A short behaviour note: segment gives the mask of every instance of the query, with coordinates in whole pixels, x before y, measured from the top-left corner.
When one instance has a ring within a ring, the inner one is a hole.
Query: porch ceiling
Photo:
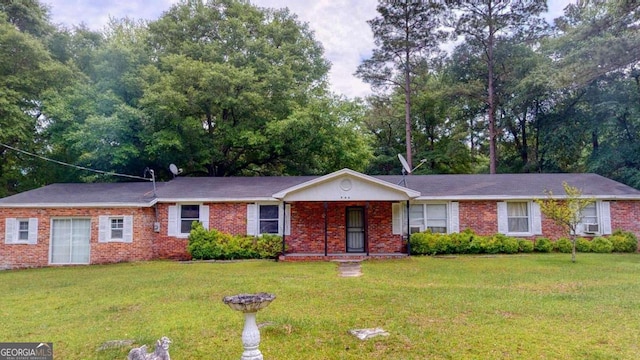
[[[400,201],[413,199],[421,195],[419,192],[363,174],[354,171],[349,169],[344,169],[339,171],[314,179],[283,190],[273,195],[273,197],[285,201],[293,202],[294,201]]]

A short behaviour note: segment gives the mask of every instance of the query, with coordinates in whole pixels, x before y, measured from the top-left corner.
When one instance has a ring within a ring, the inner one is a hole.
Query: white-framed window
[[[508,233],[530,233],[530,225],[529,202],[508,202],[507,205]]]
[[[581,219],[576,229],[576,233],[580,235],[606,235],[611,233],[610,203],[607,201],[595,201],[582,210],[581,215]]]
[[[411,204],[409,211],[409,221],[410,233],[412,233],[419,229],[419,231],[429,230],[434,233],[448,233],[448,213],[447,204]]]
[[[184,234],[188,234],[190,232],[193,222],[199,221],[200,215],[200,206],[191,204],[180,205],[180,233]]]
[[[289,235],[290,231],[291,209],[290,204],[268,203],[254,203],[250,204],[247,204],[247,235],[275,234],[282,235]]]
[[[36,244],[37,242],[38,218],[5,218],[5,244]]]
[[[498,216],[498,232],[504,234],[515,236],[529,236],[542,234],[542,224],[540,208],[538,204],[532,201],[507,201],[507,202],[497,202]]]
[[[279,205],[258,205],[259,209],[258,213],[259,215],[259,234],[279,234]]]
[[[191,230],[192,223],[195,221],[199,221],[205,229],[209,229],[209,206],[198,204],[190,204],[177,204],[168,207],[168,221],[167,232],[169,236],[184,238],[188,237]]]
[[[392,233],[405,235],[426,230],[430,230],[435,233],[454,233],[459,232],[459,202],[449,202],[445,203],[414,203],[409,205],[407,216],[407,203],[392,203]]]
[[[133,242],[133,216],[129,215],[106,215],[104,216],[99,216],[99,231],[98,242]]]

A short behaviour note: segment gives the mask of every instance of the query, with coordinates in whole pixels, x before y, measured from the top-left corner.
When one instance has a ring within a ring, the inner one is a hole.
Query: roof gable
[[[272,197],[286,201],[398,201],[411,199],[420,195],[419,192],[373,177],[348,169],[343,169],[333,173],[304,182],[275,193]]]

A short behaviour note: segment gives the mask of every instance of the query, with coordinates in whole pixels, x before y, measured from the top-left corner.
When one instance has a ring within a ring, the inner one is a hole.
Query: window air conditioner
[[[598,224],[584,224],[584,232],[587,233],[596,233],[599,231],[599,227]]]

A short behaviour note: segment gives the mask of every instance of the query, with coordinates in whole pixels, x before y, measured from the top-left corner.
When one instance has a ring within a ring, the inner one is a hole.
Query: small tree
[[[535,202],[540,205],[541,212],[548,218],[552,220],[557,224],[567,230],[567,233],[572,244],[572,262],[576,262],[576,232],[578,224],[581,222],[583,210],[595,201],[591,198],[586,198],[582,196],[582,190],[578,188],[570,186],[565,182],[562,183],[563,187],[567,197],[555,197],[550,190],[545,191],[546,199],[536,199]]]

